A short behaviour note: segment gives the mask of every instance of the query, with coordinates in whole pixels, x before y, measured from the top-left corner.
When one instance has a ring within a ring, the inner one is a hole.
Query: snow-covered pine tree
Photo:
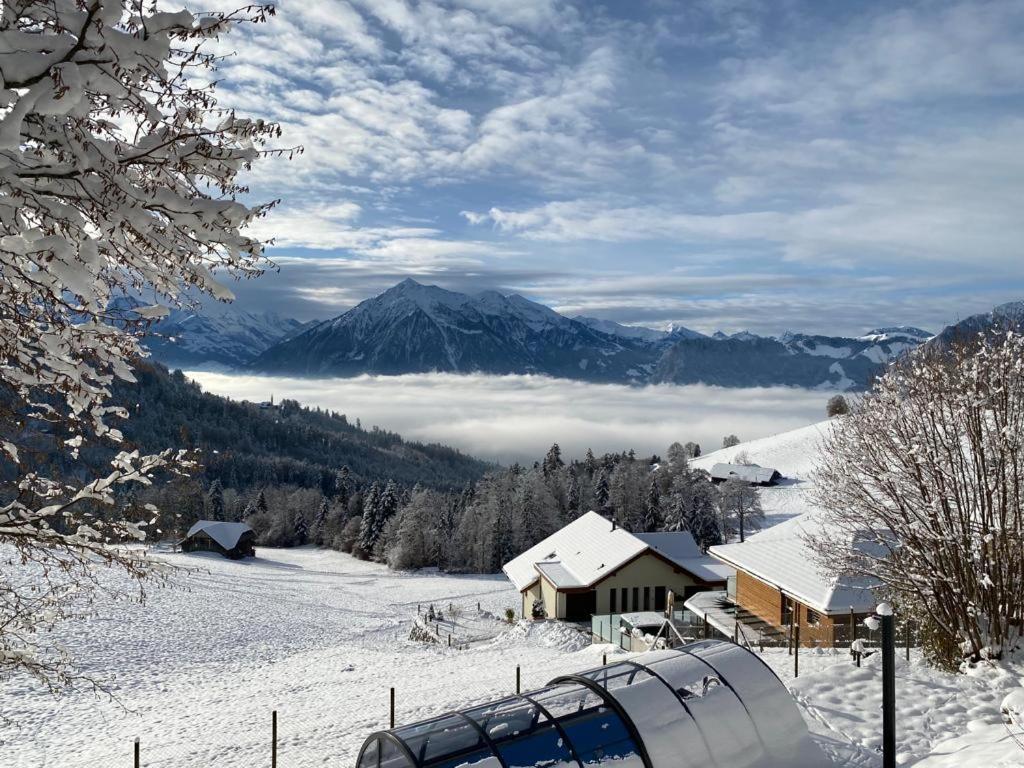
[[[595,503],[601,513],[606,515],[610,510],[609,500],[610,492],[608,471],[602,467],[598,472],[594,485],[594,493]]]
[[[397,487],[393,481],[389,480],[381,492],[377,503],[377,507],[375,519],[375,525],[376,531],[375,540],[380,538],[385,528],[398,511],[399,503],[399,497]]]
[[[309,541],[314,544],[319,545],[323,544],[325,528],[329,512],[329,505],[326,497],[323,497],[313,521],[309,534]]]
[[[227,519],[225,510],[224,495],[223,487],[219,479],[214,479],[209,488],[207,495],[207,513],[210,519],[219,521],[223,521]]]
[[[335,482],[336,500],[337,505],[343,509],[347,510],[351,496],[351,476],[349,468],[346,464],[338,471]]]
[[[645,499],[643,525],[643,530],[647,532],[654,532],[660,530],[664,523],[661,511],[661,495],[660,488],[657,477],[652,473],[650,477],[647,494]]]
[[[363,500],[363,509],[359,535],[356,546],[357,552],[367,559],[371,556],[380,533],[383,527],[383,522],[379,521],[379,506],[381,491],[379,482],[373,481]]]
[[[296,545],[304,545],[309,539],[309,528],[304,515],[301,511],[295,515],[294,527],[294,540]]]
[[[589,447],[586,452],[583,464],[584,469],[589,479],[592,479],[597,471],[598,467],[598,463],[591,449]]]
[[[562,461],[560,448],[558,444],[554,443],[547,453],[542,464],[543,473],[546,478],[558,472],[564,466],[564,462]]]
[[[0,26],[2,58],[0,140],[0,402],[0,475],[17,478],[0,502],[0,546],[12,548],[11,562],[30,564],[32,576],[0,579],[0,677],[22,670],[53,691],[72,683],[76,673],[66,650],[56,646],[48,629],[94,604],[89,595],[124,581],[92,577],[96,566],[112,566],[128,574],[139,598],[146,596],[141,583],[158,568],[141,548],[111,547],[110,542],[141,540],[158,515],[151,504],[144,518],[95,513],[96,505],[114,507],[116,487],[132,483],[150,484],[160,470],[187,471],[194,466],[185,452],[171,449],[149,456],[121,449],[101,476],[92,477],[78,454],[87,441],[119,446],[123,436],[110,422],[130,414],[108,404],[114,379],[132,380],[131,362],[142,354],[139,337],[149,323],[202,294],[229,301],[233,295],[214,276],[247,277],[259,274],[265,262],[262,244],[242,231],[268,208],[243,204],[237,173],[260,158],[265,141],[279,133],[275,125],[238,116],[216,105],[217,57],[209,48],[241,20],[259,21],[274,12],[272,6],[251,6],[237,13],[168,12],[144,2],[58,0],[4,2]],[[127,295],[153,296],[154,304],[119,312],[112,302]],[[79,471],[49,477],[55,453]]]
[[[253,506],[256,514],[268,514],[269,509],[266,497],[265,490],[261,488],[258,493]]]
[[[567,494],[567,516],[570,521],[579,517],[582,512],[582,504],[581,487],[574,467],[570,467],[568,471],[569,478]]]

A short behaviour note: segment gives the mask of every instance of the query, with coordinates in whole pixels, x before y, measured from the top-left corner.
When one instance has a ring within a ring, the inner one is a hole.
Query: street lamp
[[[884,601],[876,607],[875,615],[865,618],[865,625],[873,631],[881,628],[882,632],[881,645],[882,661],[883,705],[883,768],[896,768],[896,714],[895,691],[895,624],[892,606]]]

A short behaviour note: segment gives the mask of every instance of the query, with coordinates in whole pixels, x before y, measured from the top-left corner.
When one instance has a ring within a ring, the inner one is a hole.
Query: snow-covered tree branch
[[[201,293],[226,301],[233,296],[217,277],[252,277],[264,268],[263,244],[242,231],[270,205],[249,206],[237,199],[247,192],[236,176],[267,151],[265,142],[279,134],[275,126],[218,108],[211,83],[216,61],[203,47],[241,21],[262,21],[273,9],[254,5],[233,13],[198,16],[186,11],[162,12],[156,2],[105,0],[16,0],[4,3],[0,28],[0,477],[5,478],[0,494],[0,674],[23,668],[55,690],[75,679],[74,667],[58,648],[41,645],[42,632],[61,619],[86,611],[95,591],[111,580],[97,576],[97,565],[113,566],[133,577],[137,595],[155,567],[140,548],[130,547],[155,520],[155,508],[134,521],[96,511],[113,504],[118,486],[150,483],[157,471],[187,472],[191,459],[179,450],[141,457],[137,451],[120,450],[106,474],[92,479],[77,460],[84,444],[93,440],[117,444],[122,437],[111,421],[129,414],[108,402],[114,378],[132,381],[131,361],[142,353],[138,341],[148,323]],[[112,309],[125,296],[147,300],[127,313]]]
[[[976,659],[998,657],[1019,643],[1024,622],[1024,336],[1009,332],[985,336],[970,344],[939,351],[923,349],[889,371],[866,397],[840,418],[833,433],[825,441],[823,462],[817,477],[818,500],[827,511],[824,534],[816,540],[823,564],[841,573],[861,574],[881,583],[906,614],[921,620],[933,660],[955,665],[958,658]]]

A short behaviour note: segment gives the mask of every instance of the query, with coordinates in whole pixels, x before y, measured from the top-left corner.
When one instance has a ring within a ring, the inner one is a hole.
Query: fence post
[[[602,665],[606,666],[607,664],[607,654],[605,651],[602,656]]]
[[[521,693],[521,670],[520,665],[517,664],[516,669],[516,692],[517,694]]]
[[[277,712],[275,709],[272,713],[272,743],[271,764],[272,768],[277,768],[277,752],[278,730],[278,723]]]
[[[447,644],[449,648],[452,646],[452,636],[450,632],[448,634]]]
[[[389,722],[392,729],[395,727],[395,688],[391,686],[390,691],[390,717]]]
[[[763,643],[763,628],[759,628],[758,633],[758,638],[759,652],[763,653],[764,648]]]
[[[136,737],[133,744],[134,752],[134,768],[140,768],[141,764],[140,759],[140,741],[139,737]]]
[[[794,678],[798,678],[799,674],[799,658],[800,636],[800,625],[798,623],[794,625],[794,634],[795,634],[793,650],[794,662]]]

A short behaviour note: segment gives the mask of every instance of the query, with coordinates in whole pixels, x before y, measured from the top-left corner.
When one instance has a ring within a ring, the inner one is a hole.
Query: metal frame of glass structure
[[[356,768],[591,768],[608,762],[624,768],[793,767],[819,765],[822,757],[810,741],[803,720],[787,690],[759,657],[735,644],[719,641],[704,641],[674,650],[654,652],[577,674],[555,678],[547,687],[409,725],[371,734],[363,745]]]

